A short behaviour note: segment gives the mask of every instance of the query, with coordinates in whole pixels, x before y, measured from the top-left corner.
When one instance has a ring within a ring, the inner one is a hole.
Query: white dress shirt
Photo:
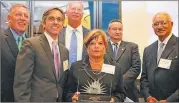
[[[113,52],[115,47],[113,44],[113,43],[115,43],[110,40],[111,46],[112,44]],[[119,49],[119,48],[121,41],[117,42],[118,44],[118,51]]]
[[[165,44],[163,48],[163,50],[164,50],[168,42],[172,35],[172,33],[162,42],[159,40],[158,41],[158,50],[159,52],[160,43],[163,43]]]
[[[44,32],[45,35],[48,41],[49,45],[51,49],[52,52],[52,42],[54,41],[53,38],[46,32]],[[59,48],[59,46],[57,44],[57,47],[59,55],[60,55]],[[58,37],[55,41],[57,41],[58,44],[58,39]]]
[[[82,25],[79,25],[76,29],[77,31],[75,33],[77,37],[77,61],[82,59],[83,45],[83,30]],[[69,25],[67,25],[66,29],[65,44],[66,47],[69,51],[71,39],[73,30],[75,29],[73,28]]]

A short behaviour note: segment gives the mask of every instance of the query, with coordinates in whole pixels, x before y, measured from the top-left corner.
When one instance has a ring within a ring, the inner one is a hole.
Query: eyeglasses
[[[170,21],[162,21],[160,22],[156,22],[152,24],[154,28],[155,27],[158,27],[159,25],[164,26],[168,24],[168,22],[172,22]]]
[[[56,17],[51,16],[49,17],[48,18],[49,21],[53,21],[53,23],[56,19],[58,21],[56,22],[60,22],[64,21],[64,19],[60,17],[54,18]]]
[[[11,13],[14,14],[16,17],[21,18],[19,17],[29,18],[29,15],[25,13],[19,12],[14,12],[16,13]]]

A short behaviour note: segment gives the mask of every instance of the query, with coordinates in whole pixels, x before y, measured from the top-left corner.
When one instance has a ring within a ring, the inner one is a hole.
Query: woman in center
[[[106,59],[104,57],[106,51],[107,43],[108,45],[107,37],[104,31],[103,31],[99,29],[95,29],[88,32],[88,34],[84,39],[84,43],[88,55],[83,60],[75,62],[72,64],[68,74],[68,80],[67,80],[64,92],[65,100],[69,102],[74,102],[78,101],[79,97],[79,95],[89,94],[90,95],[98,95],[100,98],[100,95],[104,95],[110,97],[110,102],[123,102],[126,96],[124,91],[122,77],[121,70],[120,68],[115,66],[115,64],[110,62]]]

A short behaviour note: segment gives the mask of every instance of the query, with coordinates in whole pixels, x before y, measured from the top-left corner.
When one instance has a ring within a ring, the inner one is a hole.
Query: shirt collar
[[[159,40],[158,41],[158,45],[161,43],[164,43],[166,45],[171,37],[172,35],[172,33],[170,33],[170,35],[162,42]]]
[[[45,30],[44,33],[50,45],[51,48],[52,42],[54,41],[53,38],[49,35],[51,34],[48,34]],[[55,41],[59,42],[58,41],[58,37]]]
[[[118,43],[117,41],[118,45],[119,46],[121,42],[121,39]],[[111,39],[110,42],[112,45],[114,42],[113,43]]]
[[[68,31],[73,32],[73,31],[75,28],[74,28],[69,25],[67,25],[67,29]],[[78,33],[79,32],[82,32],[82,25],[79,25],[76,29]]]
[[[12,29],[10,28],[11,31],[16,41],[17,41],[19,36],[21,35],[16,33],[18,32],[16,32]],[[23,38],[27,38],[25,36],[25,32],[22,34]]]

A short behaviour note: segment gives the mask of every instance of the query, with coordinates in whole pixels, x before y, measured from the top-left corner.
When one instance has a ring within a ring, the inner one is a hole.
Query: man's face
[[[44,30],[49,34],[53,36],[55,36],[59,35],[59,34],[61,31],[63,27],[64,19],[63,15],[60,11],[56,10],[52,10],[49,14],[50,15],[47,15],[45,22],[43,24]]]
[[[108,29],[108,33],[112,41],[118,41],[122,40],[123,31],[123,27],[121,23],[119,22],[112,22],[109,28]]]
[[[10,28],[11,28],[16,32],[21,34],[24,33],[29,24],[30,18],[29,14],[29,10],[23,7],[15,7],[14,10],[13,8],[11,13],[9,13],[8,18]]]
[[[67,15],[69,20],[72,21],[81,21],[81,20],[83,16],[83,7],[82,3],[78,2],[74,2],[70,4],[69,5],[69,9],[68,7],[66,13]]]
[[[153,25],[152,26],[156,35],[160,37],[166,37],[171,33],[173,25],[173,22],[169,20],[168,16],[167,15],[159,14],[160,15],[155,16],[153,20]]]

